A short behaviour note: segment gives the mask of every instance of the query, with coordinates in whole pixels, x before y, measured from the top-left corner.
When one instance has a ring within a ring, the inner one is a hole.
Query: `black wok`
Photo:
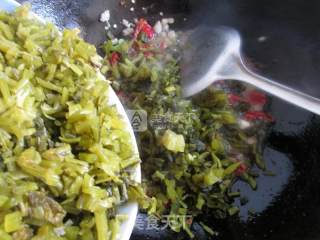
[[[153,21],[160,18],[159,12],[164,12],[165,16],[173,16],[177,19],[176,28],[194,28],[201,23],[212,25],[222,24],[232,26],[240,31],[244,40],[244,53],[254,69],[265,75],[320,98],[320,20],[319,16],[320,2],[316,0],[200,0],[137,0],[134,13],[129,10],[132,5],[128,4],[126,8],[119,6],[120,0],[31,0],[35,12],[42,16],[51,18],[59,27],[80,27],[86,39],[98,46],[105,38],[105,32],[102,24],[98,22],[99,14],[107,8],[112,12],[115,22],[119,22],[123,18],[131,19],[135,16],[145,16]],[[267,134],[264,146],[264,157],[270,170],[276,173],[275,177],[261,175],[258,181],[258,190],[254,192],[240,183],[236,185],[249,200],[248,204],[241,207],[240,216],[221,221],[211,218],[209,213],[203,216],[203,221],[220,232],[219,236],[211,238],[221,240],[320,240],[320,117],[314,115],[275,98],[271,98],[270,110],[277,121]],[[140,227],[136,227],[131,239],[136,240],[175,239],[184,238],[184,234],[175,234],[167,230],[161,231],[141,229],[141,224],[146,224],[146,217],[141,213],[138,218]],[[198,239],[211,239],[200,230],[195,223],[195,234]],[[148,14],[141,10],[142,6],[148,7]],[[254,210],[256,214],[248,215],[248,210]]]

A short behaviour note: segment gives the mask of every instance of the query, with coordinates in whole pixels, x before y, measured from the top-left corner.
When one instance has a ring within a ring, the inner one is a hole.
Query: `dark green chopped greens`
[[[233,205],[233,199],[240,196],[240,192],[232,192],[231,187],[238,180],[244,180],[255,190],[257,186],[254,177],[247,170],[256,165],[261,168],[265,167],[255,142],[249,145],[247,138],[253,134],[240,129],[238,122],[238,115],[228,101],[228,96],[225,91],[212,87],[200,95],[192,99],[185,99],[181,96],[179,60],[179,48],[178,44],[173,44],[168,48],[162,49],[161,37],[146,39],[145,36],[113,43],[109,40],[102,46],[106,54],[104,71],[123,102],[130,109],[144,109],[148,115],[148,130],[136,133],[142,160],[143,183],[146,195],[139,189],[131,190],[130,194],[137,197],[143,208],[147,208],[149,213],[156,215],[160,218],[168,214],[172,216],[191,215],[195,217],[208,210],[217,218],[224,218],[237,214],[240,210]],[[170,228],[177,232],[184,230],[192,237],[191,224],[184,218],[179,218],[180,225]],[[215,232],[202,223],[204,230],[211,234]]]
[[[115,106],[110,106],[108,94],[109,84],[98,71],[102,60],[97,54],[95,47],[83,41],[78,35],[78,30],[65,30],[61,35],[54,25],[40,23],[29,16],[29,6],[22,6],[11,14],[0,11],[0,151],[1,155],[0,168],[0,240],[77,240],[103,240],[116,239],[122,217],[116,213],[119,206],[128,200],[128,190],[138,188],[131,173],[131,167],[138,163],[139,159],[132,145],[130,135]]]

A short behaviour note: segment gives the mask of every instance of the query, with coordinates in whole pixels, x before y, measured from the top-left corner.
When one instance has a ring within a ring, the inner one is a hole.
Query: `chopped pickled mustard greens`
[[[241,180],[245,181],[255,190],[257,186],[254,178],[248,170],[256,166],[264,169],[264,165],[261,155],[261,149],[257,147],[257,141],[250,143],[246,140],[250,137],[257,137],[257,132],[252,128],[247,131],[242,129],[238,123],[243,111],[235,108],[229,101],[229,96],[223,87],[219,88],[211,87],[206,91],[190,99],[186,99],[182,97],[180,82],[179,54],[182,50],[177,41],[167,38],[163,32],[156,34],[145,20],[141,19],[137,24],[132,39],[122,39],[118,41],[107,40],[102,47],[105,51],[105,65],[102,70],[111,81],[112,85],[125,106],[130,109],[144,109],[148,115],[148,130],[136,134],[142,160],[143,180],[144,191],[137,186],[131,187],[128,192],[129,196],[137,200],[140,204],[141,209],[160,218],[164,216],[184,216],[201,217],[202,213],[210,212],[215,218],[224,218],[237,214],[239,209],[233,205],[234,198],[241,196],[239,192],[235,192],[232,187],[236,181]],[[183,218],[178,218],[178,224],[168,224],[175,232],[184,231],[191,237],[195,237],[192,231],[192,224]],[[233,101],[237,101],[246,112],[249,107],[247,99],[234,95]],[[200,225],[212,236],[214,231],[204,224]],[[262,99],[263,95],[256,92],[254,96]]]
[[[122,219],[116,216],[119,205],[129,200],[128,192],[139,187],[132,174],[132,168],[141,161],[132,144],[131,138],[124,122],[114,106],[109,105],[109,84],[98,71],[103,59],[97,55],[95,47],[83,41],[78,35],[79,30],[64,30],[61,35],[54,25],[41,23],[29,16],[29,5],[24,5],[12,13],[0,12],[0,151],[1,155],[0,168],[0,240],[18,240],[103,240],[116,239]]]
[[[183,135],[181,135],[177,134],[170,130],[166,130],[164,134],[161,139],[161,142],[164,147],[168,150],[176,153],[177,152],[184,152],[185,144],[184,138]]]
[[[4,228],[5,232],[9,233],[12,232],[16,231],[22,228],[23,227],[22,220],[22,216],[20,212],[18,211],[16,212],[14,212],[6,214],[4,220]]]

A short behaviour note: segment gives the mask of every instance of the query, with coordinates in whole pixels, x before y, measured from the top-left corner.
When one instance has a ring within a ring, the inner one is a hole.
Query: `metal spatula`
[[[239,33],[234,29],[227,27],[212,28],[202,26],[197,28],[188,35],[182,57],[182,88],[184,97],[189,97],[198,93],[203,90],[216,81],[223,80],[239,80],[253,85],[267,92],[288,102],[320,115],[320,100],[316,98],[283,85],[264,77],[254,73],[246,67],[241,57],[241,39]]]

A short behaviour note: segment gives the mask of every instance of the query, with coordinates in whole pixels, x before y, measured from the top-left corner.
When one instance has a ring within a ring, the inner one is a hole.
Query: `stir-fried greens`
[[[139,160],[124,122],[114,106],[110,106],[108,94],[109,84],[99,72],[102,59],[97,55],[95,47],[84,42],[79,36],[78,30],[64,30],[62,34],[51,24],[43,24],[29,17],[29,7],[23,6],[12,13],[0,12],[0,150],[1,154],[0,169],[0,239],[5,240],[15,239],[24,240],[74,240],[78,239],[89,240],[116,239],[120,223],[124,217],[117,214],[117,209],[120,204],[128,200],[128,188],[137,188],[130,170]]]
[[[148,198],[153,199],[152,204],[145,204],[141,198],[142,192],[137,190],[130,193],[135,196],[141,201],[144,207],[149,207],[149,212],[159,217],[170,215],[172,221],[177,222],[168,225],[177,233],[183,229],[192,237],[191,222],[188,218],[178,216],[190,216],[195,217],[208,210],[217,218],[224,218],[237,213],[239,209],[232,205],[234,198],[239,196],[240,192],[232,192],[231,187],[237,180],[241,179],[249,183],[252,188],[256,189],[255,175],[250,173],[250,169],[255,165],[264,168],[256,141],[249,142],[250,137],[255,136],[257,132],[242,130],[239,125],[240,118],[246,118],[241,121],[252,120],[268,120],[269,115],[262,112],[250,111],[250,104],[239,95],[228,95],[223,89],[211,88],[202,94],[190,100],[181,97],[179,66],[179,46],[174,35],[170,31],[155,33],[152,28],[145,20],[141,19],[137,23],[132,39],[121,40],[116,43],[111,40],[104,43],[104,49],[106,53],[104,70],[124,103],[130,109],[144,109],[148,115],[148,129],[143,132],[137,132],[142,162],[144,188]],[[204,230],[211,234],[215,233],[208,227],[201,222]],[[261,102],[263,96],[256,92],[256,100]],[[231,99],[234,106],[230,104]]]

